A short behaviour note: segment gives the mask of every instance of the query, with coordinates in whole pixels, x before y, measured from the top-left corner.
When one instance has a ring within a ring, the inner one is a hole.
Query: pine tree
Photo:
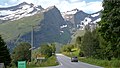
[[[109,60],[113,57],[118,58],[120,58],[120,1],[118,0],[103,0],[103,6],[104,10],[102,11],[102,15],[101,22],[99,22],[99,27],[100,25],[99,32],[101,36],[107,43],[106,44],[108,45],[105,45],[101,43],[102,45],[103,48],[104,46],[103,50],[107,50],[105,52],[107,51],[106,56],[109,55],[109,56],[105,58],[108,58]]]
[[[1,37],[0,35],[0,63],[4,63],[6,67],[7,66],[11,63],[11,61],[10,54],[8,48],[7,50],[7,46],[4,41]]]

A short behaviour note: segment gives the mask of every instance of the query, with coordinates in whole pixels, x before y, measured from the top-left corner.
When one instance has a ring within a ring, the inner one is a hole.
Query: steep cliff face
[[[43,11],[44,17],[44,18],[41,22],[40,20],[40,25],[36,26],[36,28],[34,28],[34,45],[38,47],[40,44],[49,43],[55,42],[62,43],[64,44],[69,42],[71,37],[71,35],[69,31],[66,23],[62,17],[60,12],[55,6],[51,6],[53,7],[50,7]],[[21,38],[25,40],[29,40],[28,42],[32,41],[31,40],[30,37],[31,39],[31,31],[30,33],[23,35]]]

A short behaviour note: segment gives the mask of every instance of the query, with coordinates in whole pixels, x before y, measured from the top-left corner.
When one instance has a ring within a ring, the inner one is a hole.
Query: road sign
[[[40,54],[37,54],[37,59],[45,59],[45,56]]]
[[[18,61],[18,68],[26,68],[26,61]]]
[[[4,63],[0,63],[0,68],[5,68]]]
[[[45,59],[45,57],[37,57],[37,59]]]

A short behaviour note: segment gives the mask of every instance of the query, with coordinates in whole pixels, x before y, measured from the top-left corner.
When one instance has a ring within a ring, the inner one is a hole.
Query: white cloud
[[[101,10],[102,8],[103,10],[102,3],[103,2],[97,2],[99,1],[95,2],[86,3],[86,6],[84,6],[83,10],[87,12],[96,12]]]
[[[70,0],[70,2],[79,2],[81,0]]]
[[[50,6],[54,6],[53,5],[57,6],[58,9],[62,12],[68,11],[73,9],[78,8],[79,10],[83,10],[85,12],[89,13],[93,13],[101,10],[102,8],[102,1],[88,2],[88,3],[82,0],[9,0],[9,2],[13,3],[17,3],[17,4],[26,1],[24,2],[33,3],[36,5],[40,5],[44,8],[46,8]]]

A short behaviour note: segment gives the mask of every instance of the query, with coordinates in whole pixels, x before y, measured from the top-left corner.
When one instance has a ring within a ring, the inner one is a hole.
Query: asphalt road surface
[[[49,68],[104,68],[102,67],[101,67],[89,64],[85,63],[78,61],[80,62],[71,62],[71,59],[68,57],[64,55],[60,54],[56,54],[57,58],[58,61],[60,65],[56,66],[48,67]]]

